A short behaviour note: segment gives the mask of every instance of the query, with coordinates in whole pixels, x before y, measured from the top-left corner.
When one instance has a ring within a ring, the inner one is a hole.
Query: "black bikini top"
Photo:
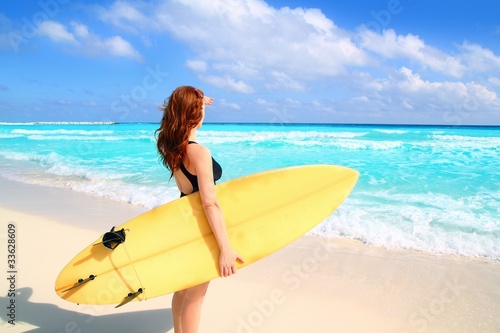
[[[193,189],[192,193],[197,192],[199,191],[198,182],[197,176],[190,173],[185,167],[183,163],[180,164],[180,169],[183,174],[187,177],[191,184],[193,188]],[[213,174],[214,182],[219,180],[221,178],[222,174],[222,169],[219,163],[212,158],[212,162]],[[198,144],[194,141],[190,141],[187,143],[192,144]],[[181,192],[181,197],[188,195]]]

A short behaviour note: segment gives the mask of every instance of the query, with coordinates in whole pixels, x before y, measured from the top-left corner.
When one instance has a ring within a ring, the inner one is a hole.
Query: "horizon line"
[[[406,123],[339,123],[303,122],[290,122],[286,123],[282,122],[222,122],[205,122],[204,125],[278,125],[291,126],[295,125],[302,126],[310,126],[314,125],[319,126],[398,126],[409,127],[413,126],[418,127],[486,127],[495,128],[500,127],[500,124],[493,125],[489,124],[488,125],[482,124],[430,124],[420,123],[416,124]],[[144,121],[132,121],[128,122],[110,121],[28,121],[24,122],[20,121],[5,122],[1,121],[0,125],[108,125],[131,124],[158,124],[158,122]]]

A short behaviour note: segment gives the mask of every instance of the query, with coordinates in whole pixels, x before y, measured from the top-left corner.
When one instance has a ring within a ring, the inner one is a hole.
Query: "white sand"
[[[268,333],[295,332],[299,333],[366,332],[436,332],[491,333],[500,332],[500,262],[476,260],[406,251],[380,249],[343,239],[329,240],[311,237],[304,237],[263,260],[240,270],[234,277],[212,280],[205,302],[200,333]],[[170,295],[128,304],[124,307],[76,305],[60,299],[53,290],[56,277],[65,264],[81,250],[114,225],[118,225],[146,210],[141,207],[96,198],[66,190],[49,188],[12,182],[0,178],[0,264],[0,332],[172,332]],[[16,232],[15,297],[9,295],[10,284],[7,263],[8,224],[14,224]],[[15,325],[9,324],[8,309],[11,300],[15,300]]]

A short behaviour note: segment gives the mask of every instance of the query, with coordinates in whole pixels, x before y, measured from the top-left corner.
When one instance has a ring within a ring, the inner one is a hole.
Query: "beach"
[[[333,332],[466,332],[491,333],[500,331],[500,264],[498,260],[492,260],[368,246],[355,240],[304,236],[276,253],[240,270],[232,277],[212,281],[204,305],[200,333],[227,332],[243,333],[292,332],[328,333]],[[123,307],[78,305],[61,300],[54,292],[55,279],[65,264],[81,250],[113,226],[120,224],[147,210],[143,207],[80,193],[66,189],[20,183],[0,178],[1,244],[2,272],[5,276],[1,280],[1,332],[173,332],[170,307],[171,295],[130,303]],[[8,241],[13,233],[15,241],[14,266],[8,268]]]

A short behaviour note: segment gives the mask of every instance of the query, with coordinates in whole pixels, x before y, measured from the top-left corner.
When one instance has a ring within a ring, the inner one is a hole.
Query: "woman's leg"
[[[182,290],[174,293],[172,300],[172,314],[174,329],[174,333],[182,333],[182,327],[181,322],[182,310],[184,305],[184,301],[187,291],[188,290]]]
[[[180,331],[175,330],[174,333],[196,333],[198,330],[201,314],[201,309],[203,302],[209,283],[207,282],[196,286],[186,289],[183,299],[182,309],[180,312]],[[173,315],[175,316],[175,311],[173,311]],[[174,320],[174,328],[175,326],[175,318]]]

